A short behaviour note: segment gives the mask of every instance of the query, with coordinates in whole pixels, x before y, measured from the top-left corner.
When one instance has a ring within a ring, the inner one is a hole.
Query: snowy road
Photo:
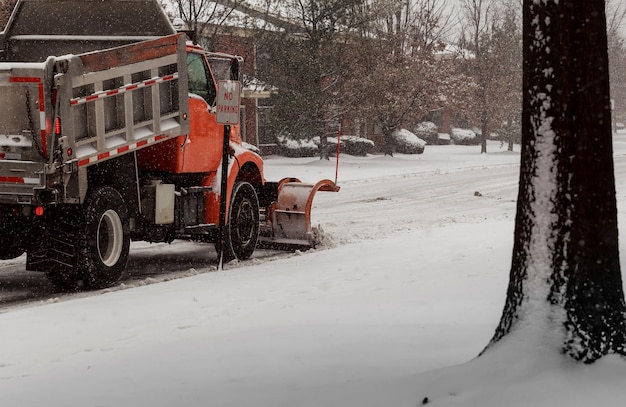
[[[353,243],[365,240],[384,238],[411,230],[430,228],[450,223],[475,223],[481,219],[492,217],[507,217],[513,214],[517,189],[517,181],[519,170],[517,166],[499,166],[444,173],[427,173],[407,174],[400,176],[388,176],[367,180],[351,181],[344,183],[339,194],[320,196],[315,213],[324,230],[340,244]],[[385,223],[380,222],[380,213],[384,213]]]
[[[73,294],[61,293],[57,292],[42,273],[25,271],[26,255],[10,261],[0,261],[0,310],[19,305],[52,302],[56,302],[62,299],[85,297],[111,291],[132,288],[171,280],[216,270],[217,256],[214,245],[180,241],[176,241],[171,244],[150,244],[142,242],[136,242],[132,243],[126,276],[118,286],[103,290]],[[258,250],[255,254],[255,261],[271,259],[285,254],[279,252],[264,250]],[[227,267],[239,267],[238,263]]]
[[[454,223],[478,223],[482,220],[501,220],[514,218],[519,170],[519,153],[497,151],[487,155],[476,154],[476,148],[455,146],[436,146],[422,156],[371,157],[363,158],[342,156],[339,174],[340,193],[318,193],[314,203],[312,224],[321,226],[327,239],[324,245],[332,247],[345,244],[384,238],[416,229],[428,229]],[[161,282],[216,270],[216,255],[213,245],[177,241],[172,244],[133,243],[128,266],[128,275],[119,286],[105,291],[117,290]],[[0,261],[0,309],[28,303],[44,303],[101,293],[60,294],[50,285],[43,274],[25,271],[25,255],[16,260]],[[314,181],[323,178],[333,179],[335,174],[335,161],[322,162],[314,158],[294,159],[270,158],[266,161],[266,179],[279,179],[286,176],[296,176],[305,181]],[[619,198],[626,195],[619,190],[626,190],[626,155],[616,154],[616,175]],[[288,256],[288,253],[258,250],[251,261],[228,265],[229,269]],[[616,146],[618,153],[626,144],[622,142]],[[382,212],[386,221],[380,222]]]
[[[411,230],[435,227],[450,223],[476,222],[494,215],[506,218],[513,215],[518,173],[518,153],[501,152],[481,157],[472,147],[433,147],[432,155],[358,158],[346,156],[341,158],[340,177],[341,193],[319,193],[315,198],[312,224],[321,226],[328,238],[327,245],[333,246],[387,237]],[[127,278],[115,290],[155,283],[215,270],[216,254],[213,245],[177,241],[170,245],[160,244],[133,243],[129,260]],[[62,294],[56,293],[43,274],[25,271],[25,255],[16,260],[0,261],[0,309],[27,303],[55,302],[62,298],[83,297],[99,293]],[[315,158],[295,159],[269,158],[267,162],[266,178],[275,179],[295,175],[306,181],[334,177],[335,161],[321,162]],[[244,266],[252,262],[269,261],[289,254],[258,249],[252,261],[227,266],[231,268]],[[455,153],[474,158],[469,165],[464,160],[462,165],[453,159]],[[385,213],[386,222],[380,223],[380,212]]]

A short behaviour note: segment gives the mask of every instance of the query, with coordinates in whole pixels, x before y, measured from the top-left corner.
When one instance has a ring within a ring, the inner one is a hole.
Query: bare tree
[[[489,117],[488,127],[497,131],[502,141],[508,143],[508,150],[512,152],[514,143],[519,143],[521,136],[522,86],[522,31],[520,10],[515,3],[502,7],[496,13],[492,22],[491,35],[484,40],[489,43],[489,51],[487,57],[487,64],[490,68],[490,79],[491,85],[486,86],[485,90],[489,93],[484,95],[489,110],[485,116]],[[483,137],[483,142],[487,139]]]
[[[359,30],[359,26],[363,21],[364,0],[289,0],[280,3],[284,18],[292,23],[282,25],[281,29],[264,36],[263,43],[258,46],[264,49],[267,57],[260,61],[259,77],[279,89],[274,98],[274,126],[278,132],[286,133],[293,138],[310,138],[316,136],[320,138],[320,158],[328,159],[327,134],[329,124],[341,120],[341,112],[337,105],[337,94],[342,83],[351,70],[347,63],[346,48],[352,33]]]
[[[361,39],[358,56],[353,65],[355,73],[344,89],[344,95],[353,113],[365,120],[373,121],[382,129],[384,144],[383,148],[386,154],[393,154],[393,132],[404,124],[414,123],[426,114],[429,110],[442,107],[459,98],[452,93],[462,93],[469,81],[454,73],[454,62],[440,58],[443,47],[442,36],[449,28],[449,17],[445,12],[445,1],[431,0],[391,0],[377,4],[382,8],[375,13],[381,17],[370,24],[368,32]]]
[[[607,26],[607,33],[609,44],[616,37],[620,37],[619,31],[621,27],[624,23],[626,19],[626,5],[622,1],[616,0],[607,0],[606,4]]]
[[[164,0],[172,3],[178,16],[186,23],[188,32],[194,41],[198,41],[206,50],[214,50],[214,38],[239,5],[243,4],[244,0],[230,0],[226,1],[204,0]]]
[[[512,143],[519,140],[521,111],[522,44],[521,23],[521,2],[513,0],[504,1],[482,0],[462,0],[462,12],[460,47],[472,51],[464,54],[465,62],[464,66],[465,72],[473,77],[477,86],[467,114],[480,129],[481,137],[481,153],[487,153],[487,141],[491,133],[496,131],[508,141],[511,150]]]
[[[623,66],[626,66],[626,40],[623,36],[621,28],[626,22],[626,6],[622,1],[612,0],[607,2],[607,30],[608,42],[609,64],[611,83],[611,92],[614,112],[613,129],[615,133],[616,129],[616,121],[620,119],[624,120],[626,117],[626,71]]]
[[[415,56],[426,51],[432,51],[434,47],[439,47],[443,38],[450,34],[452,29],[451,14],[448,10],[448,2],[444,0],[379,0],[370,4],[370,13],[376,17],[367,25],[369,34],[375,38],[384,39],[393,44],[393,52],[400,52]]]
[[[578,361],[591,363],[608,354],[626,355],[626,309],[619,263],[617,217],[610,117],[610,106],[605,4],[604,0],[584,0],[579,2],[547,1],[524,1],[524,85],[522,159],[512,264],[506,301],[501,321],[488,347],[512,335],[526,335],[526,340],[548,341],[560,352]],[[543,329],[528,329],[532,325]]]
[[[488,55],[489,51],[488,39],[491,34],[491,21],[495,12],[495,7],[492,0],[461,0],[461,7],[463,11],[464,19],[467,23],[463,25],[469,36],[469,43],[461,44],[473,51],[473,55],[471,59],[471,70],[477,84],[475,99],[475,104],[474,115],[477,116],[481,130],[481,153],[487,153],[487,139],[491,130],[490,97],[490,88],[495,83],[491,80],[489,72],[490,68]]]

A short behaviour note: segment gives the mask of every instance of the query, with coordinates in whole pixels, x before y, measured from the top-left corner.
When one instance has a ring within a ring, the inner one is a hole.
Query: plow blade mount
[[[287,178],[280,181],[277,185],[277,198],[267,210],[268,233],[264,233],[259,239],[260,246],[265,247],[293,249],[298,248],[312,248],[317,243],[311,226],[311,212],[313,200],[317,191],[339,192],[339,188],[333,181],[325,179],[313,184],[304,183],[294,178]]]

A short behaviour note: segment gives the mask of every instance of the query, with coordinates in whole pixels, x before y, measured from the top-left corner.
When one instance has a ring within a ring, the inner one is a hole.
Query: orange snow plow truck
[[[259,242],[289,247],[310,247],[315,244],[310,221],[311,202],[316,192],[339,190],[329,179],[308,185],[290,177],[276,182],[265,181],[261,157],[242,146],[239,125],[229,126],[230,138],[224,138],[225,126],[216,122],[216,83],[221,80],[240,80],[242,59],[232,55],[209,53],[187,41],[183,34],[177,34],[156,0],[19,0],[4,32],[0,36],[0,259],[11,259],[27,252],[27,270],[44,272],[53,284],[63,290],[102,288],[116,283],[124,275],[131,239],[162,243],[182,239],[216,244],[226,260],[250,258]],[[228,175],[222,183],[222,166]]]

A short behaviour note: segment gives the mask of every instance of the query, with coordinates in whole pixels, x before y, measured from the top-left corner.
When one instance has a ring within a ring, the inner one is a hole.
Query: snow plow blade
[[[286,178],[276,183],[270,183],[273,190],[271,194],[275,197],[267,208],[266,225],[259,239],[259,246],[264,248],[287,249],[305,249],[315,247],[317,242],[311,224],[311,212],[313,200],[317,191],[338,192],[340,188],[332,181],[326,179],[313,184],[303,183],[295,178]]]

